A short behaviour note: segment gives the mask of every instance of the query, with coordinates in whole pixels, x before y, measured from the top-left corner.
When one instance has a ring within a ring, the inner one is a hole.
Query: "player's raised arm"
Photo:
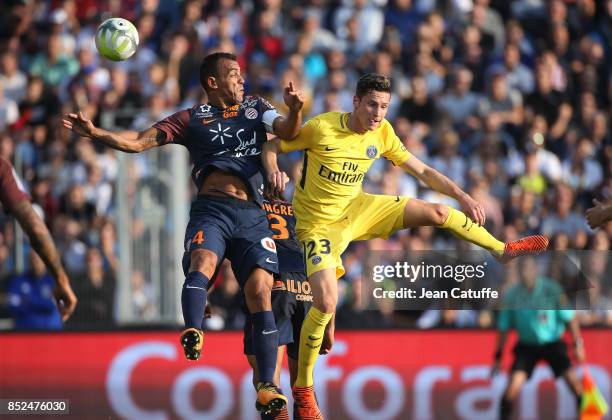
[[[262,146],[262,162],[270,189],[272,194],[279,194],[283,192],[288,181],[288,177],[287,174],[279,169],[277,157],[280,149],[280,139],[276,138],[266,142]]]
[[[79,135],[84,137],[88,137],[95,141],[117,150],[129,153],[138,153],[148,149],[166,144],[168,142],[167,135],[165,131],[155,127],[150,128],[141,132],[133,131],[129,130],[125,131],[110,131],[97,127],[81,111],[77,114],[71,113],[65,115],[62,121],[64,126]]]
[[[433,168],[427,165],[412,155],[402,164],[402,168],[414,176],[434,190],[453,198],[459,202],[464,213],[480,226],[484,225],[486,218],[484,207],[465,192],[455,183],[446,176]]]
[[[283,139],[288,140],[294,139],[299,133],[302,122],[302,110],[304,103],[303,91],[294,88],[293,82],[289,82],[288,86],[285,87],[283,95],[284,101],[289,108],[289,112],[287,116],[281,116],[275,119],[272,126],[274,134]]]
[[[77,299],[71,287],[69,279],[62,265],[60,256],[48,230],[44,222],[35,211],[29,201],[25,200],[18,204],[13,208],[12,212],[28,237],[33,248],[42,259],[50,272],[56,281],[56,287],[54,291],[54,295],[63,321],[67,320],[73,312],[77,303]]]
[[[71,288],[69,279],[62,265],[60,257],[49,232],[45,224],[32,207],[29,196],[23,189],[11,165],[7,160],[0,158],[0,201],[5,211],[13,214],[27,235],[33,248],[43,260],[47,268],[55,279],[56,283],[54,294],[59,310],[64,321],[73,313],[77,300]]]

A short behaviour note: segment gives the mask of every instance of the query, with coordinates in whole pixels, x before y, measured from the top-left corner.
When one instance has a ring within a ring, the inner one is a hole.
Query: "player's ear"
[[[213,76],[209,76],[207,79],[207,86],[212,89],[217,89],[218,87],[218,85],[215,77]]]
[[[356,110],[359,106],[361,99],[356,95],[354,95],[353,100],[353,105]]]

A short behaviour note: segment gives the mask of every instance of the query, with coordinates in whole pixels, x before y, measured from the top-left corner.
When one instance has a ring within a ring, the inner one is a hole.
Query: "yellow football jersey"
[[[364,177],[374,160],[381,156],[389,160],[398,167],[409,159],[410,154],[395,133],[390,123],[385,118],[378,129],[361,134],[351,131],[347,125],[350,113],[328,112],[317,116],[305,123],[297,137],[289,141],[282,140],[279,147],[283,153],[298,150],[305,150],[301,179],[297,183],[293,201],[293,205],[297,220],[298,230],[321,224],[337,221],[344,217],[351,200],[361,193]]]

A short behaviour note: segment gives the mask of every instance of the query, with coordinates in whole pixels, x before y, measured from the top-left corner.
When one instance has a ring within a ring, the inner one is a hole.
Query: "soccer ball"
[[[98,50],[101,55],[111,60],[116,61],[126,60],[134,54],[139,44],[139,37],[136,27],[128,20],[121,18],[110,18],[101,23],[96,32],[95,37],[95,43]]]

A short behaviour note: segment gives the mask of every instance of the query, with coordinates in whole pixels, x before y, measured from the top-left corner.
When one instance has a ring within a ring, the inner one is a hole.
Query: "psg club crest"
[[[367,148],[366,153],[367,157],[371,159],[374,159],[377,155],[377,148],[373,145],[371,145]]]

